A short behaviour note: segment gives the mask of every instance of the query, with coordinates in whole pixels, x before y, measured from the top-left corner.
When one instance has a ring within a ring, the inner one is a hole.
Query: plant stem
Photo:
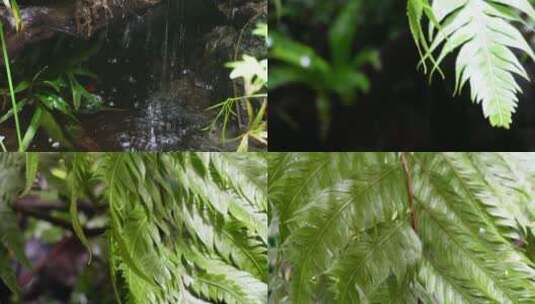
[[[0,37],[1,41],[4,60],[8,81],[12,103],[13,112],[15,120],[17,135],[18,143],[18,147],[19,152],[23,152],[22,144],[22,140],[19,121],[18,116],[18,112],[13,85],[10,68],[9,61],[4,35],[4,30],[3,25],[0,21]]]
[[[412,175],[411,177],[410,168],[404,152],[400,152],[400,159],[406,178],[406,185],[407,189],[408,201],[410,211],[411,219],[411,225],[415,232],[416,230],[417,232],[417,222],[416,213],[413,202]]]
[[[2,152],[7,152],[6,146],[4,145],[3,140],[0,140],[0,147],[2,148]]]

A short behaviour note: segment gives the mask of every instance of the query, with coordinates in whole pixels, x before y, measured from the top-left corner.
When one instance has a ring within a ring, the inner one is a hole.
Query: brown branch
[[[15,203],[21,208],[38,210],[42,212],[57,211],[68,211],[68,204],[62,201],[43,202],[38,196],[34,195],[27,195],[20,198]],[[108,208],[104,205],[95,206],[95,204],[88,201],[82,200],[77,201],[78,206],[78,210],[88,216],[92,216],[96,214],[102,214]]]
[[[411,225],[415,232],[416,230],[417,232],[417,217],[413,201],[413,197],[412,178],[408,161],[405,156],[405,152],[401,152],[400,155],[400,159],[406,178],[406,185],[408,197],[408,202],[410,211],[411,219]]]
[[[14,204],[11,206],[14,211],[22,214],[28,216],[41,220],[48,222],[56,226],[67,229],[74,232],[73,228],[72,223],[63,219],[55,217],[47,213],[36,210],[33,208],[26,208],[23,206],[16,204]],[[104,233],[107,229],[107,227],[100,228],[83,228],[85,235],[89,237],[98,236]]]

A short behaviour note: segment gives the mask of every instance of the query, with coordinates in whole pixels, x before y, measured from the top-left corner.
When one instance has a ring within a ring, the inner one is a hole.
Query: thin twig
[[[408,161],[405,156],[405,152],[401,152],[400,155],[400,159],[406,178],[406,184],[408,197],[408,201],[411,217],[411,225],[415,232],[416,230],[417,232],[417,217],[413,202],[413,197],[412,178]]]

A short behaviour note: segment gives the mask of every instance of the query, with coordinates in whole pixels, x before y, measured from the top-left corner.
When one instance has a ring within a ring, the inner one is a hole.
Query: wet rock
[[[216,2],[219,9],[225,16],[228,20],[232,22],[238,27],[242,27],[252,19],[256,18],[262,15],[267,17],[267,1],[263,0],[217,0]]]
[[[174,150],[187,144],[189,137],[199,129],[199,123],[195,118],[193,114],[187,113],[182,104],[175,99],[171,99],[165,96],[155,96],[148,101],[144,108],[133,116],[128,118],[124,124],[129,127],[117,137],[122,149],[127,150],[167,151]]]
[[[253,35],[252,32],[258,23],[266,22],[267,18],[267,1],[237,1],[220,1],[218,6],[231,22],[227,25],[215,27],[212,31],[205,36],[206,45],[205,50],[205,57],[216,58],[222,58],[228,61],[234,60],[242,54],[248,54],[259,58],[263,58],[267,57],[267,47],[263,38]],[[243,22],[233,22],[237,17],[235,16],[242,16],[238,19],[243,19]]]
[[[215,113],[206,110],[213,102],[212,92],[208,84],[196,77],[195,73],[191,72],[171,81],[166,89],[155,93],[145,101],[140,103],[138,110],[128,111],[107,111],[99,114],[88,128],[94,130],[93,136],[103,143],[108,149],[134,151],[165,151],[188,150],[218,150],[217,143],[203,129]]]
[[[23,50],[28,46],[51,38],[55,36],[59,33],[66,33],[74,35],[81,34],[83,37],[88,38],[100,29],[107,26],[111,22],[122,19],[128,15],[139,14],[158,4],[161,0],[137,0],[121,1],[99,0],[94,1],[84,0],[76,1],[47,1],[28,6],[21,7],[20,14],[22,21],[23,27],[20,32],[16,31],[14,19],[10,11],[3,6],[0,6],[0,21],[6,25],[6,41],[10,58],[14,58]],[[0,65],[4,65],[1,61]]]
[[[230,61],[234,56],[235,49],[237,41],[239,36],[239,32],[232,26],[225,25],[216,27],[209,33],[205,36],[204,40],[206,41],[205,50],[205,57],[219,58],[223,58]]]
[[[175,100],[179,100],[189,110],[195,112],[203,111],[213,104],[213,100],[211,84],[206,82],[192,73],[189,73],[171,81],[169,87],[169,96]]]

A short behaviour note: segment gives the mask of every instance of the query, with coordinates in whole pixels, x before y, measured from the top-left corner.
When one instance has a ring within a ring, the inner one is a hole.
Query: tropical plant
[[[9,90],[10,95],[12,103],[12,110],[14,113],[16,128],[19,151],[23,151],[23,145],[19,121],[18,116],[18,111],[13,87],[13,83],[8,54],[5,40],[4,35],[4,25],[0,21],[0,42],[2,46],[2,52],[3,62],[5,66],[6,74],[8,80]],[[19,10],[18,5],[16,0],[3,0],[3,4],[10,12],[13,17],[15,25],[15,29],[18,31],[22,29],[22,21]],[[6,149],[3,143],[3,137],[2,140],[2,145],[1,143],[4,152]]]
[[[96,77],[82,68],[77,68],[76,70],[68,71],[61,75],[53,78],[42,77],[42,72],[37,73],[30,81],[21,81],[13,90],[14,95],[21,97],[16,99],[16,107],[13,107],[0,117],[0,123],[3,123],[14,117],[16,121],[15,109],[19,113],[23,111],[25,107],[31,108],[32,116],[31,120],[25,132],[20,145],[21,151],[26,151],[31,143],[39,128],[43,128],[49,136],[59,143],[68,148],[72,148],[72,144],[66,135],[63,128],[58,120],[64,118],[74,123],[78,121],[75,115],[81,108],[82,97],[86,102],[83,106],[90,105],[98,106],[101,102],[96,96],[88,92],[78,81],[75,77],[84,76]],[[0,90],[0,95],[5,93]],[[67,101],[72,97],[72,102]]]
[[[270,303],[535,303],[535,251],[533,233],[535,214],[534,196],[535,176],[535,154],[525,153],[282,153],[269,155],[270,241],[277,245],[270,251]]]
[[[331,118],[331,94],[336,94],[347,105],[352,104],[357,92],[367,92],[370,86],[368,78],[362,71],[364,64],[373,63],[375,67],[379,68],[379,57],[377,52],[372,49],[362,50],[353,55],[353,48],[357,31],[356,25],[361,14],[361,7],[363,3],[361,0],[349,0],[339,11],[338,15],[331,24],[328,35],[330,62],[325,59],[312,48],[276,31],[270,32],[270,57],[283,62],[284,66],[277,66],[270,70],[269,77],[269,86],[270,90],[289,84],[302,83],[316,92],[316,104],[320,125],[321,135],[326,136]],[[332,4],[326,4],[322,6],[333,8]]]
[[[123,153],[95,154],[74,153],[58,154],[27,154],[5,153],[0,156],[0,191],[2,198],[0,205],[2,217],[0,225],[0,277],[15,294],[19,292],[11,262],[13,257],[27,264],[22,248],[23,240],[12,210],[17,203],[16,198],[25,194],[45,191],[34,180],[37,175],[67,200],[72,229],[91,254],[94,243],[93,236],[87,233],[90,220],[78,213],[79,201],[90,201],[101,210],[105,209],[105,220],[91,229],[104,229],[108,244],[108,261],[118,303],[125,300],[129,303],[265,303],[267,298],[267,165],[263,154],[213,153],[183,153],[161,154]]]
[[[519,79],[529,77],[524,63],[535,59],[535,53],[522,32],[532,32],[535,24],[535,12],[532,0],[458,0],[454,1],[436,0],[406,0],[409,26],[421,58],[419,66],[431,79],[437,71],[444,79],[448,71],[441,70],[442,63],[450,55],[455,58],[455,63],[453,95],[460,95],[466,86],[470,87],[470,98],[473,103],[481,104],[484,116],[495,127],[509,128],[522,90]],[[346,0],[319,2],[300,0],[291,0],[284,2],[272,1],[276,12],[270,56],[275,60],[270,73],[270,90],[286,84],[303,84],[315,92],[321,131],[325,132],[329,124],[329,109],[336,100],[330,94],[335,93],[343,101],[352,101],[356,95],[367,91],[368,79],[357,62],[378,61],[376,53],[364,51],[362,55],[366,60],[355,60],[359,55],[358,50],[365,50],[365,45],[355,45],[355,33],[363,36],[367,30],[355,30],[373,22],[373,9],[367,7],[366,1]],[[395,15],[399,11],[385,10],[383,14]],[[334,22],[332,16],[337,9],[341,12]],[[324,59],[324,52],[331,56],[331,63]],[[382,0],[370,6],[383,6]],[[329,49],[324,49],[325,39]],[[381,31],[370,26],[369,30]],[[396,31],[389,27],[387,31]]]
[[[21,129],[19,121],[17,105],[13,84],[12,76],[7,48],[4,36],[4,28],[2,23],[0,21],[0,40],[2,47],[2,55],[5,67],[6,72],[6,76],[8,81],[9,94],[11,101],[12,110],[14,114],[17,138],[19,148],[18,150],[23,152],[22,143]]]
[[[267,94],[265,91],[267,87],[268,77],[268,59],[262,59],[260,60],[250,55],[244,54],[241,60],[227,63],[227,67],[232,69],[229,77],[234,80],[240,79],[243,83],[244,96],[232,97],[209,108],[208,110],[218,109],[216,116],[212,121],[208,129],[212,130],[216,128],[221,120],[223,125],[221,133],[222,141],[227,141],[226,135],[230,119],[235,116],[239,118],[239,110],[243,104],[247,114],[247,125],[244,130],[235,140],[239,140],[237,152],[247,152],[250,148],[250,141],[253,140],[263,146],[267,146],[268,142],[266,117],[267,113]],[[267,39],[268,33],[267,23],[259,23],[252,34]],[[257,101],[260,105],[256,106],[252,101]]]
[[[5,64],[8,81],[8,88],[0,90],[0,96],[10,97],[12,108],[0,116],[0,124],[12,119],[14,120],[17,132],[19,151],[27,151],[39,128],[43,129],[53,140],[67,148],[73,148],[71,140],[66,132],[64,120],[71,124],[78,122],[76,114],[85,110],[95,111],[103,108],[102,100],[97,96],[91,93],[80,83],[79,79],[84,78],[96,79],[95,75],[83,67],[82,63],[97,50],[99,46],[82,51],[71,58],[67,58],[60,62],[42,68],[33,75],[15,84],[13,78],[2,34],[2,44],[4,52]],[[32,117],[23,133],[19,116],[26,107]]]
[[[422,58],[423,70],[432,75],[444,58],[458,49],[456,60],[455,92],[460,93],[466,83],[470,84],[472,102],[482,104],[484,116],[489,119],[492,126],[509,128],[517,105],[518,95],[521,91],[515,76],[529,78],[526,71],[512,50],[515,49],[526,54],[535,61],[535,55],[531,47],[514,24],[523,24],[532,29],[535,19],[535,11],[528,0],[502,0],[498,1],[478,0],[445,1],[441,0],[408,0],[408,12],[410,27]],[[425,16],[429,19],[429,35],[424,34],[421,23]],[[429,72],[426,65],[429,61],[432,67]],[[530,21],[526,22],[521,14],[525,14]],[[438,51],[438,57],[434,57],[433,52]]]

